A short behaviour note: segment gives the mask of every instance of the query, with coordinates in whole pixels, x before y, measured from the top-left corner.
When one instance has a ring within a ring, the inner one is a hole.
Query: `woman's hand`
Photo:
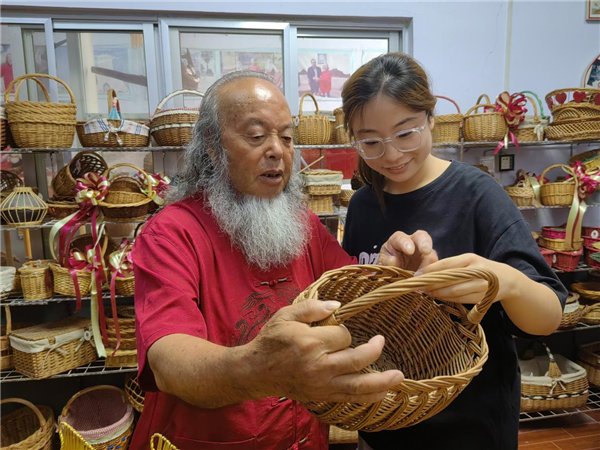
[[[394,266],[406,270],[415,271],[425,267],[438,261],[437,253],[433,249],[432,238],[427,232],[420,230],[410,235],[400,232],[396,232],[383,244],[379,254],[378,265]]]
[[[486,269],[492,272],[498,277],[499,285],[499,291],[494,301],[500,301],[515,297],[516,291],[515,280],[519,278],[520,273],[510,266],[484,258],[475,254],[465,254],[454,257],[447,258],[425,266],[414,274],[417,276],[449,269],[465,268]],[[475,304],[483,299],[488,289],[488,282],[482,279],[475,279],[468,281],[459,281],[434,285],[428,287],[422,291],[433,297],[456,303]]]

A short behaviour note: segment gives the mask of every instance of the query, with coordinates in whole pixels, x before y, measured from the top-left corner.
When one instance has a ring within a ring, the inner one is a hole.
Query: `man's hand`
[[[384,337],[375,335],[368,343],[349,349],[352,339],[347,329],[342,326],[324,326],[310,327],[311,322],[323,320],[329,316],[340,306],[339,302],[332,301],[307,300],[298,304],[282,308],[267,323],[253,341],[247,344],[249,348],[247,360],[242,363],[252,365],[255,380],[259,380],[259,385],[255,386],[259,391],[259,396],[282,396],[305,402],[310,401],[321,401],[363,403],[374,403],[384,398],[390,388],[402,382],[404,377],[401,371],[389,370],[382,373],[360,374],[359,371],[377,360],[384,346]]]
[[[379,256],[378,265],[394,266],[405,270],[416,271],[438,261],[437,253],[433,249],[432,237],[426,232],[420,230],[410,235],[400,232],[396,232],[383,244]]]

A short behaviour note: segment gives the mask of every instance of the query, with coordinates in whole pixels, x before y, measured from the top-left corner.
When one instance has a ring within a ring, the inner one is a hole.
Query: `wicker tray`
[[[600,138],[600,117],[591,117],[587,118],[582,115],[580,111],[568,107],[565,111],[572,111],[576,117],[560,120],[553,121],[546,129],[546,135],[549,140],[583,140],[596,139]]]
[[[326,169],[317,169],[315,170],[307,170],[301,173],[304,184],[306,188],[306,192],[310,195],[335,195],[341,193],[341,185],[343,181],[343,172],[339,171],[334,171]],[[330,184],[324,184],[326,183],[332,183]]]
[[[600,282],[592,281],[590,282],[583,282],[573,283],[571,287],[573,291],[577,292],[579,294],[585,299],[595,302],[600,302]]]
[[[450,98],[437,95],[434,97],[446,100],[452,103],[457,108],[457,113],[441,115],[435,115],[435,125],[432,131],[433,142],[438,143],[456,143],[460,141],[463,116],[457,103]]]

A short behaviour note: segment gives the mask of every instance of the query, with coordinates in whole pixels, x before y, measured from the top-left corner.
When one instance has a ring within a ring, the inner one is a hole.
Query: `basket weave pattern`
[[[555,168],[563,168],[563,170],[569,170],[568,166],[558,164],[547,167],[542,173],[539,180],[540,185],[541,201],[544,206],[571,206],[575,192],[575,183],[573,179],[563,182],[559,182],[545,183],[544,180],[546,173]]]
[[[185,146],[191,141],[193,133],[194,126],[198,119],[199,115],[199,110],[179,109],[162,111],[162,107],[170,100],[177,95],[189,94],[204,97],[203,93],[192,90],[181,90],[172,93],[165,97],[158,105],[154,113],[150,123],[151,133],[159,146]]]
[[[78,152],[71,162],[62,168],[52,180],[52,187],[56,196],[67,197],[73,197],[76,184],[76,179],[82,177],[87,173],[92,172],[101,175],[106,171],[108,167],[106,162],[99,154],[88,151]]]
[[[302,96],[300,100],[299,115],[294,117],[295,131],[295,140],[298,145],[324,145],[329,142],[331,131],[330,122],[328,118],[320,115],[318,105],[316,100],[312,94],[307,93]],[[314,115],[303,115],[302,107],[304,100],[308,96],[313,100],[316,110]]]
[[[460,141],[460,131],[462,126],[463,116],[457,103],[453,100],[447,97],[435,95],[436,97],[451,102],[456,108],[458,112],[453,114],[437,115],[435,117],[435,125],[432,131],[433,142],[438,143],[455,143]]]
[[[25,405],[27,408],[21,408],[13,412],[2,416],[2,427],[0,427],[2,450],[52,450],[52,440],[54,432],[55,423],[54,414],[51,408],[47,406],[36,406],[26,400],[17,398],[7,398],[0,402],[1,406],[8,403],[19,403]]]
[[[487,108],[493,110],[494,106],[487,95],[483,94],[479,98],[476,105],[467,111],[464,117],[463,134],[466,141],[476,142],[481,141],[499,141],[503,139],[507,131],[507,126],[503,113],[493,111],[480,113],[474,113],[480,108]],[[486,103],[480,103],[482,99],[486,99]]]

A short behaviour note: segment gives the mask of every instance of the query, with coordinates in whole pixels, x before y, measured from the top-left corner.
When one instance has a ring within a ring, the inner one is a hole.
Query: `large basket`
[[[7,116],[13,138],[17,146],[21,148],[68,148],[72,146],[75,133],[76,115],[75,98],[70,88],[62,80],[46,74],[27,74],[16,78],[6,87],[5,100]],[[38,78],[45,78],[56,81],[65,87],[71,99],[71,103],[51,103],[46,87]],[[29,79],[35,81],[41,89],[46,99],[46,103],[29,101],[19,101],[19,95],[22,84]],[[10,100],[10,92],[16,83],[15,100]]]
[[[82,177],[87,173],[92,172],[101,175],[107,170],[108,166],[104,159],[99,154],[89,151],[81,151],[73,158],[70,163],[63,167],[53,179],[51,184],[55,195],[62,197],[74,197],[74,192],[76,185],[76,179]]]
[[[10,413],[2,415],[2,425],[0,428],[1,440],[1,450],[52,450],[52,440],[55,429],[55,423],[54,414],[51,408],[47,406],[34,405],[27,400],[16,398],[8,398],[1,401],[0,405],[4,405],[10,403],[18,403],[27,406]]]
[[[151,438],[151,450],[177,450],[179,449],[175,446],[167,439],[159,433],[155,433]]]
[[[588,171],[595,169],[600,168],[600,149],[594,149],[589,151],[578,154],[574,156],[569,159],[569,164],[572,165],[576,164],[579,160],[585,170]]]
[[[92,345],[91,323],[89,319],[74,317],[69,317],[56,322],[42,324],[12,332],[9,338],[13,352],[16,371],[33,379],[43,379],[95,361],[97,356],[95,349]]]
[[[552,91],[546,95],[546,101],[550,109],[555,120],[561,120],[580,117],[585,118],[600,118],[600,89],[582,88],[567,88]],[[578,111],[579,114],[575,115],[574,111]]]
[[[561,168],[566,172],[570,167],[560,164],[555,164],[545,169],[542,173],[539,179],[541,200],[542,204],[546,206],[569,206],[573,203],[573,199],[575,192],[575,181],[573,178],[560,182],[545,183],[544,181],[546,173],[555,168]]]
[[[117,387],[108,385],[99,385],[82,390],[73,396],[64,407],[59,418],[59,423],[66,422],[87,442],[96,450],[110,450],[114,449],[127,450],[133,429],[134,415],[132,407],[126,402],[125,393]]]
[[[517,172],[517,179],[520,173],[524,177],[513,186],[505,186],[504,189],[516,205],[520,207],[531,206],[533,205],[533,201],[535,197],[535,193],[533,188],[529,180],[529,176],[525,173],[523,169],[519,169]]]
[[[137,378],[137,374],[129,374],[125,381],[125,387],[124,389],[127,400],[132,406],[134,409],[140,413],[142,413],[144,408],[145,392],[141,388],[138,382]]]
[[[326,116],[319,115],[319,108],[315,98],[311,93],[306,93],[300,98],[299,115],[294,117],[295,135],[295,142],[299,145],[324,145],[329,142],[331,131],[329,120]],[[302,110],[304,99],[308,96],[313,100],[316,110],[314,115],[304,115]]]
[[[546,135],[549,140],[583,140],[596,139],[600,138],[600,117],[585,117],[580,110],[572,108],[566,108],[562,111],[569,113],[569,118],[557,120],[556,117],[546,130]]]
[[[199,116],[199,108],[185,108],[185,107],[163,110],[162,107],[175,96],[187,94],[199,96],[203,98],[204,94],[194,90],[180,90],[172,93],[165,97],[158,105],[151,119],[150,126],[150,131],[156,142],[160,146],[185,146],[191,141],[195,124]]]
[[[600,387],[600,341],[598,341],[580,346],[577,351],[577,363],[586,369],[589,383],[595,385],[596,387]]]
[[[563,312],[559,326],[559,329],[568,329],[576,326],[580,319],[583,313],[585,306],[580,305],[578,301],[580,297],[579,294],[570,292]]]
[[[534,109],[534,116],[525,116],[523,122],[519,125],[515,131],[515,136],[518,142],[539,141],[543,141],[544,137],[545,129],[548,125],[548,118],[544,117],[542,104],[540,99],[535,94],[535,99],[530,96],[526,96],[526,97],[532,105]],[[540,107],[541,119],[538,113],[538,102]]]
[[[145,218],[149,212],[152,201],[151,195],[153,190],[151,184],[147,181],[147,194],[143,193],[124,191],[118,191],[111,188],[104,201],[99,202],[106,219],[111,221],[120,222],[129,222],[141,220]],[[131,164],[125,163],[121,163],[112,166],[104,172],[104,176],[110,180],[110,175],[113,170],[120,167],[129,167],[144,175],[144,180],[149,180],[149,178],[145,171]]]
[[[547,411],[545,410],[576,408],[585,404],[589,395],[589,386],[584,368],[559,355],[554,356],[545,344],[540,342],[544,347],[547,354],[543,356],[532,357],[526,360],[519,360],[519,365],[521,372],[521,411],[526,412]]]
[[[491,103],[489,98],[485,93],[479,97],[475,106],[468,110],[464,117],[463,131],[463,135],[466,141],[475,142],[481,141],[485,142],[490,141],[501,141],[505,136],[507,131],[507,127],[504,115],[502,113],[493,111],[495,106]],[[480,108],[489,109],[489,112],[477,113],[473,113]],[[480,103],[483,98],[487,101],[484,104]]]
[[[49,260],[37,260],[24,263],[22,267],[18,270],[21,282],[21,287],[23,294],[24,300],[30,301],[47,299],[53,297],[53,285],[50,278],[49,271],[49,265],[55,261]]]
[[[350,144],[351,140],[349,135],[344,126],[344,118],[343,107],[338,108],[334,109],[333,113],[335,117],[334,131],[336,132],[331,134],[333,135],[335,134],[335,141],[334,143],[339,145],[344,144]]]
[[[458,112],[453,114],[437,115],[435,117],[435,125],[432,131],[433,142],[438,143],[455,143],[460,141],[460,131],[462,126],[463,116],[457,103],[453,100],[447,97],[436,95],[436,97],[451,102],[456,108]]]
[[[58,427],[59,434],[61,446],[61,450],[94,450],[94,448],[74,429],[66,422],[61,422]]]
[[[345,326],[352,336],[352,346],[362,345],[378,334],[385,336],[386,344],[379,360],[363,370],[362,373],[375,373],[390,369],[399,369],[405,374],[405,381],[391,389],[382,401],[371,405],[325,402],[309,402],[304,406],[321,421],[348,430],[380,431],[412,426],[435,415],[451,403],[480,371],[488,356],[488,348],[484,332],[479,323],[491,305],[498,291],[498,280],[494,274],[486,270],[470,269],[448,270],[412,278],[411,272],[392,267],[369,265],[357,265],[327,272],[295,299],[295,303],[311,299],[338,300],[343,304],[331,317],[312,326]],[[461,304],[439,303],[421,292],[426,288],[434,284],[481,279],[488,281],[488,290],[483,300],[469,311]]]
[[[574,291],[578,293],[585,299],[594,302],[600,302],[600,282],[594,281],[588,282],[581,282],[573,283],[571,287]]]

